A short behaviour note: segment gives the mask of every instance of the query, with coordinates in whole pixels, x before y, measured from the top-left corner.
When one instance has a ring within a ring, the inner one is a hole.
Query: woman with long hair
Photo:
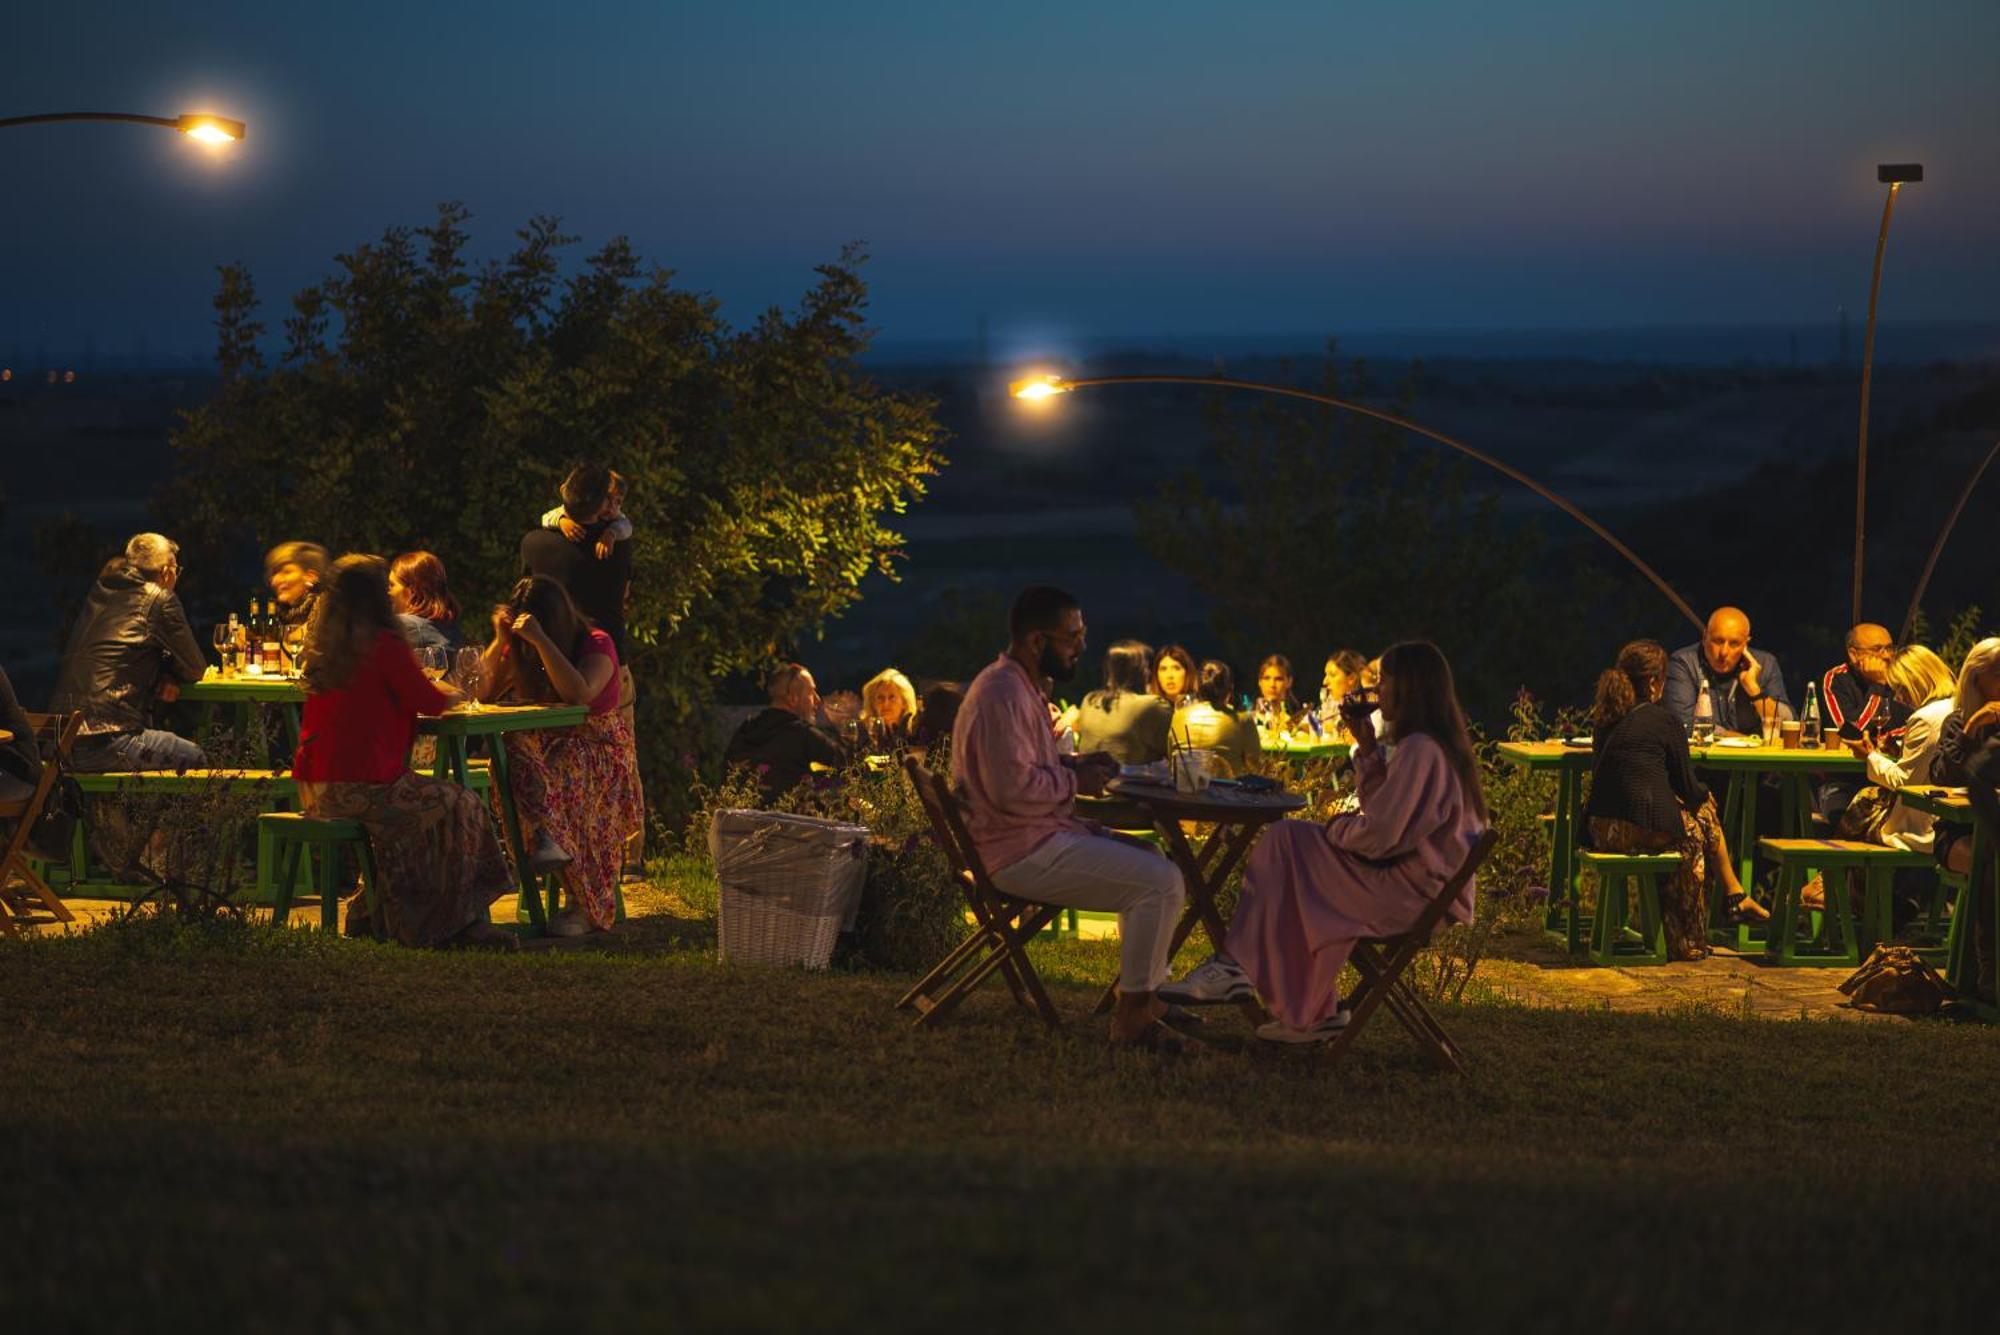
[[[1149,690],[1152,668],[1152,650],[1143,642],[1128,639],[1114,642],[1105,653],[1102,689],[1087,692],[1076,711],[1075,729],[1079,753],[1106,752],[1123,764],[1146,764],[1163,760],[1168,750],[1168,729],[1173,717],[1173,708]]]
[[[617,653],[609,635],[590,624],[560,582],[543,575],[522,579],[492,617],[495,635],[482,658],[479,695],[488,700],[509,696],[526,702],[588,705],[586,722],[574,728],[511,732],[505,735],[515,804],[536,840],[528,860],[531,870],[560,871],[570,904],[548,924],[552,935],[575,936],[612,929],[624,842],[642,820],[631,728],[621,713]]]
[[[1294,673],[1289,658],[1283,654],[1273,653],[1263,660],[1258,669],[1258,692],[1253,712],[1258,725],[1275,731],[1289,729],[1299,714],[1299,703],[1294,694]]]
[[[1186,648],[1177,644],[1169,644],[1158,650],[1153,662],[1149,686],[1150,692],[1166,702],[1170,709],[1178,709],[1192,698],[1198,678],[1197,662]]]
[[[1235,777],[1248,772],[1250,761],[1263,753],[1254,715],[1241,710],[1236,706],[1233,673],[1227,664],[1216,659],[1202,662],[1195,698],[1174,716],[1173,735],[1179,745],[1209,751],[1220,763],[1223,777]]]
[[[1351,710],[1359,807],[1324,824],[1285,820],[1267,828],[1248,860],[1244,893],[1222,951],[1183,981],[1160,989],[1160,999],[1189,1005],[1239,1000],[1254,990],[1276,1017],[1257,1031],[1259,1037],[1282,1042],[1320,1042],[1347,1023],[1337,995],[1337,982],[1357,940],[1408,930],[1459,867],[1489,820],[1476,757],[1443,653],[1426,641],[1393,645],[1381,658],[1380,708],[1396,744],[1386,755],[1366,712]],[[1471,921],[1475,886],[1470,880],[1446,913],[1451,922]]]
[[[1663,703],[1667,651],[1654,640],[1637,640],[1623,646],[1613,667],[1601,672],[1591,714],[1595,763],[1589,797],[1584,810],[1585,830],[1591,846],[1606,853],[1678,852],[1681,865],[1663,886],[1661,907],[1666,953],[1671,960],[1700,959],[1709,953],[1706,883],[1711,871],[1719,877],[1737,917],[1761,920],[1769,915],[1745,894],[1726,844],[1713,795],[1694,775],[1685,731]]]
[[[445,565],[434,553],[420,550],[402,553],[390,564],[389,591],[400,625],[413,647],[455,650],[464,644],[459,626],[460,606],[449,589]]]
[[[1953,708],[1941,727],[1938,747],[1941,758],[1933,773],[1937,783],[1964,787],[1975,814],[1991,827],[2000,828],[2000,725],[2000,637],[1989,637],[1973,645],[1962,663],[1955,688]],[[1993,895],[1974,894],[1973,939],[1975,990],[1980,1000],[1990,1003],[1995,999],[1995,932]],[[1971,871],[1975,885],[1988,883],[1996,853],[1990,845],[1981,867],[1970,867],[1970,839],[1956,839],[1950,849],[1954,869]]]
[[[458,698],[427,679],[398,628],[388,591],[388,566],[378,557],[350,553],[334,563],[322,587],[303,658],[306,701],[293,773],[305,815],[356,820],[369,832],[385,935],[411,947],[456,944],[512,948],[516,938],[489,924],[489,905],[514,887],[490,814],[477,796],[456,784],[416,775],[405,763],[419,714],[439,714]],[[358,900],[349,907],[347,932],[360,935],[364,921]]]

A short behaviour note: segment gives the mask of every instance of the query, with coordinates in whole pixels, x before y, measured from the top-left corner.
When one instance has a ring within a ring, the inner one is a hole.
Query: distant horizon
[[[1344,355],[1462,360],[1546,360],[1726,367],[1740,365],[1857,366],[1860,358],[1864,322],[1850,311],[1847,356],[1842,360],[1837,317],[1808,322],[1650,322],[1529,326],[1387,327],[1318,333],[1288,329],[1259,332],[1137,331],[1107,334],[1033,334],[1004,330],[991,332],[982,358],[978,334],[901,336],[879,330],[863,361],[876,368],[900,366],[1002,367],[1039,361],[1078,363],[1104,357],[1213,358],[1318,357],[1332,338]],[[2000,320],[1878,321],[1876,359],[1878,365],[1917,365],[1940,361],[2000,362]],[[167,353],[116,353],[83,343],[66,355],[13,345],[0,365],[13,371],[15,384],[27,384],[51,370],[112,374],[184,373],[213,370],[213,348]],[[267,337],[265,351],[275,359],[279,340]]]

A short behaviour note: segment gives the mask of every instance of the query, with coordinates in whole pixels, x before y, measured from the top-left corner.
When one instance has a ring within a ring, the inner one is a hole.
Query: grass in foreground
[[[1643,1017],[1471,1005],[1445,1014],[1476,1063],[1468,1081],[1433,1075],[1385,1015],[1336,1072],[1292,1052],[1234,1051],[1180,1066],[1107,1053],[1087,1009],[1116,959],[1106,943],[1063,944],[1043,956],[1069,1031],[1045,1040],[993,985],[942,1032],[912,1033],[890,1007],[907,979],[718,967],[682,923],[654,950],[494,957],[416,953],[299,933],[124,928],[0,947],[4,1150],[0,1150],[0,1317],[9,1329],[424,1330],[1120,1329],[1225,1331],[1350,1324],[1529,1329],[1911,1328],[1990,1312],[1996,1034],[1937,1024],[1764,1023],[1706,1014]],[[1233,1043],[1242,1022],[1219,1013],[1212,1027]]]

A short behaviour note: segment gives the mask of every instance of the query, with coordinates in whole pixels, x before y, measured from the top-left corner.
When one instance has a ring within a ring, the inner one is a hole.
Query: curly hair
[[[1600,674],[1590,715],[1594,728],[1601,732],[1610,728],[1641,704],[1651,700],[1654,686],[1664,684],[1667,656],[1663,646],[1649,638],[1629,642],[1621,649],[1614,665]]]

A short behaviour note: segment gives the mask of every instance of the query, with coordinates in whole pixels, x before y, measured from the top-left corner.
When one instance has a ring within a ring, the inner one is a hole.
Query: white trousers
[[[1168,950],[1186,898],[1182,872],[1160,852],[1107,837],[1065,832],[1050,837],[1025,857],[992,874],[993,885],[1010,896],[1047,904],[1118,913],[1121,942],[1121,991],[1153,992],[1167,980]]]

